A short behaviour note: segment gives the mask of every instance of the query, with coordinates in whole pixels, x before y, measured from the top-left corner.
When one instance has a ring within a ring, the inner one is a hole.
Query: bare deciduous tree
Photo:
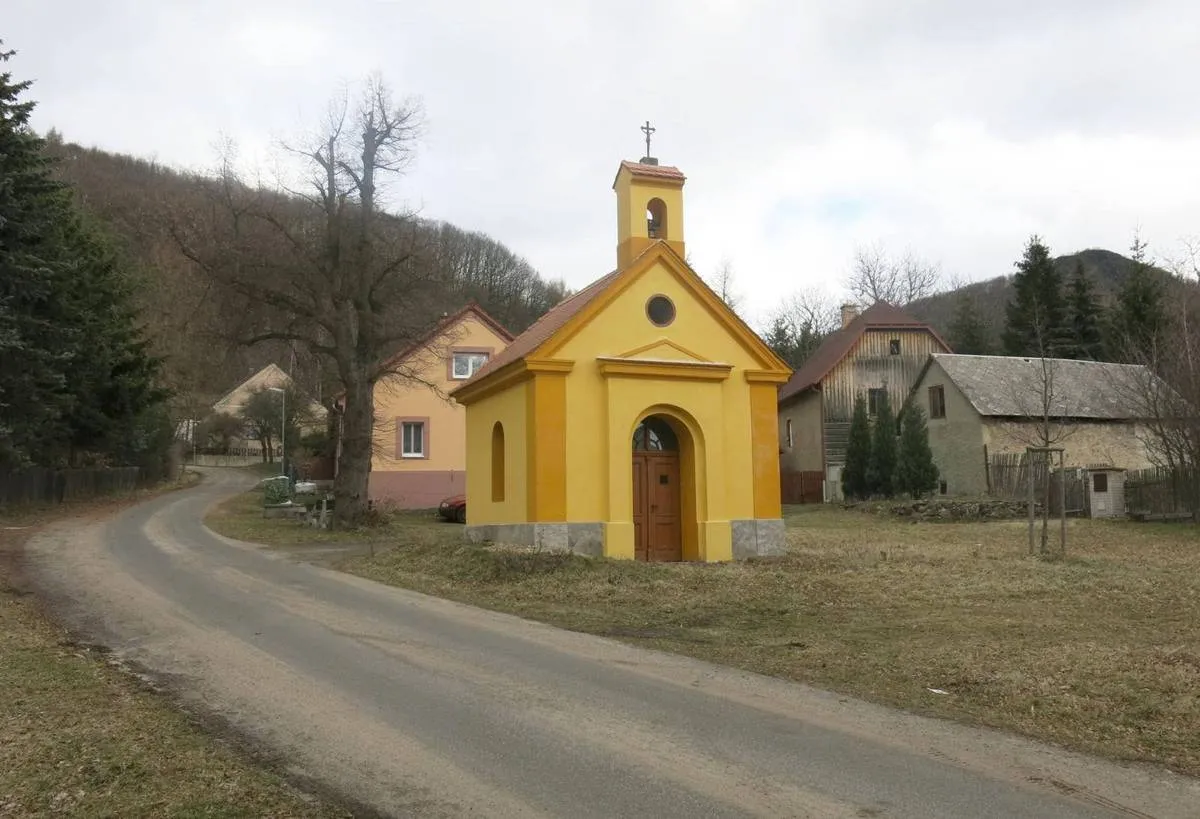
[[[808,289],[793,294],[768,315],[764,336],[774,351],[793,368],[799,368],[824,340],[832,332],[840,327],[840,313],[834,299],[822,291],[815,289]]]
[[[776,313],[784,317],[796,329],[807,328],[814,334],[822,337],[832,332],[840,327],[840,307],[832,296],[818,288],[809,288],[794,293],[783,301]]]
[[[382,81],[371,79],[356,107],[346,97],[334,103],[322,131],[307,146],[288,148],[308,180],[298,191],[280,183],[273,190],[245,182],[227,161],[207,219],[173,228],[183,252],[220,286],[228,310],[242,311],[240,342],[247,344],[275,341],[297,342],[324,363],[339,394],[341,439],[334,490],[336,524],[354,525],[366,516],[374,421],[373,391],[382,377],[422,382],[419,364],[390,356],[426,334],[441,311],[444,287],[429,257],[428,232],[411,212],[389,212],[383,205],[386,180],[403,172],[411,160],[421,121],[421,108],[413,102],[395,103]]]
[[[707,282],[712,289],[732,311],[737,312],[742,300],[741,295],[736,292],[735,276],[732,264],[729,259],[723,258],[718,266]]]
[[[893,258],[879,244],[856,248],[853,266],[845,285],[851,296],[865,308],[881,301],[901,308],[913,301],[933,294],[939,290],[942,284],[942,275],[939,265],[924,260],[909,252],[898,258]]]
[[[1142,441],[1152,462],[1168,472],[1175,484],[1176,499],[1185,501],[1195,520],[1200,520],[1200,262],[1200,244],[1185,240],[1182,256],[1167,264],[1180,286],[1170,301],[1166,325],[1161,338],[1154,337],[1139,344],[1125,340],[1125,359],[1144,366],[1135,369],[1133,379],[1107,386],[1130,404],[1139,418]]]

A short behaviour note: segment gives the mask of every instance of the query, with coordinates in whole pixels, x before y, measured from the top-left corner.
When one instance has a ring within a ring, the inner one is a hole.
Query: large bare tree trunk
[[[336,523],[341,526],[352,526],[362,522],[368,514],[368,488],[372,451],[372,437],[374,422],[373,385],[364,378],[360,378],[347,392],[344,412],[342,418],[341,456],[334,484]]]

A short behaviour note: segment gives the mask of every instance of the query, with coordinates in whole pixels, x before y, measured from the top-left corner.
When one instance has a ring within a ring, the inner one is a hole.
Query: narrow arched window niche
[[[492,453],[491,464],[492,468],[491,481],[493,502],[502,502],[505,497],[505,439],[503,425],[498,421],[493,425],[492,436]]]

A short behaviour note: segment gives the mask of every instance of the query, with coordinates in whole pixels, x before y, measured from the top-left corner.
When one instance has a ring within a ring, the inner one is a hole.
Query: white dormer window
[[[456,380],[465,380],[473,376],[489,360],[489,354],[482,352],[454,352],[452,359],[452,378]]]

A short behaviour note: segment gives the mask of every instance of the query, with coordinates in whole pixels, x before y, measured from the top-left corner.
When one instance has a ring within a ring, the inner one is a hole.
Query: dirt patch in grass
[[[44,616],[20,579],[20,551],[26,539],[47,523],[60,518],[105,516],[153,492],[139,492],[134,495],[60,507],[27,508],[0,513],[0,692],[0,817],[41,815],[227,817],[240,816],[317,817],[350,815],[290,786],[282,778],[259,767],[229,741],[210,736],[191,718],[172,709],[168,701],[96,648],[77,644]]]
[[[1183,525],[1072,520],[1066,560],[1048,561],[1027,555],[1027,533],[1022,522],[912,524],[822,506],[789,510],[787,557],[730,564],[648,564],[475,546],[462,541],[461,527],[436,523],[431,517],[395,515],[387,526],[371,532],[377,554],[347,559],[341,568],[369,578],[588,632],[829,688],[909,710],[1008,730],[1112,758],[1153,762],[1200,776],[1200,529]],[[295,524],[267,521],[246,539],[278,543],[291,541]],[[211,522],[227,534],[241,530],[228,518]]]

